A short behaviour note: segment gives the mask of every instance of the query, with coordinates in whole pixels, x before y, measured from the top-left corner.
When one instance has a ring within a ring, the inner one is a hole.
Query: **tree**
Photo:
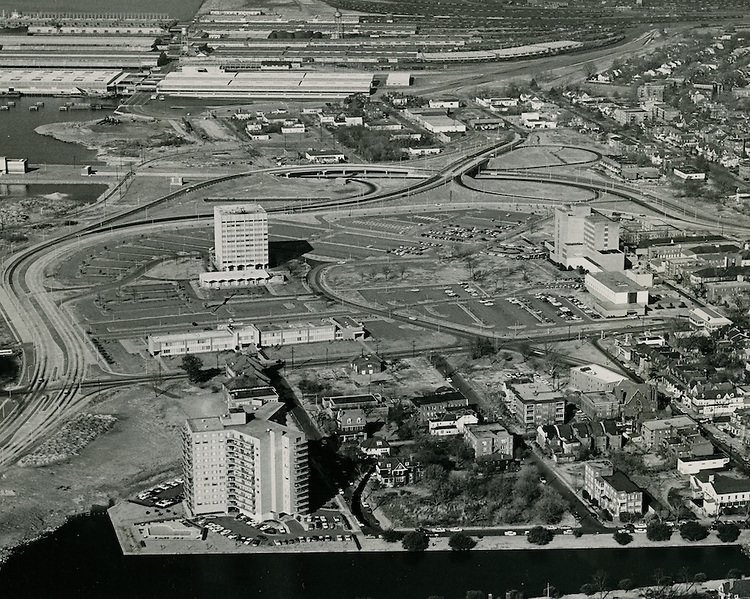
[[[596,591],[595,590],[593,585],[589,583],[584,583],[580,588],[580,592],[585,595],[590,596],[594,595]]]
[[[182,359],[180,367],[187,373],[188,379],[191,383],[196,383],[201,380],[203,363],[201,359],[196,356],[187,353]]]
[[[544,487],[534,509],[538,517],[548,524],[555,524],[560,522],[568,506],[566,502],[560,493],[551,487]]]
[[[553,540],[554,536],[553,532],[540,526],[532,528],[527,536],[528,541],[533,544],[542,545],[548,544]]]
[[[471,355],[472,359],[479,359],[485,356],[494,354],[494,346],[491,340],[480,337],[476,337],[471,342]]]
[[[738,538],[740,533],[740,529],[736,524],[730,523],[722,523],[718,525],[717,532],[718,537],[722,542],[726,543],[730,543],[735,542]]]
[[[694,575],[693,580],[694,582],[699,583],[706,582],[707,580],[707,576],[704,572],[699,572]]]
[[[736,568],[733,568],[729,570],[727,574],[727,578],[733,579],[737,579],[742,577],[744,573],[740,570]]]
[[[393,543],[400,541],[402,541],[405,535],[403,532],[398,531],[391,529],[387,529],[382,533],[382,537],[386,542]]]
[[[613,534],[614,541],[621,545],[626,545],[632,542],[633,536],[626,532],[618,531]]]
[[[597,594],[598,592],[599,599],[605,599],[609,593],[608,586],[608,578],[607,573],[603,570],[598,570],[593,574],[591,584],[594,589]]]
[[[708,536],[708,530],[706,527],[695,521],[688,521],[680,526],[680,536],[684,539],[690,541],[696,541],[704,539]]]
[[[404,535],[402,542],[403,548],[410,552],[421,552],[427,549],[429,545],[429,539],[424,533],[416,531],[410,531]]]
[[[623,590],[626,591],[631,590],[634,586],[632,579],[628,578],[623,578],[625,579],[621,579],[618,583],[618,588]]]
[[[463,533],[455,533],[450,538],[448,544],[453,551],[467,551],[475,547],[477,543],[473,538]]]
[[[648,540],[655,541],[665,541],[670,539],[672,534],[672,529],[667,525],[659,521],[652,521],[647,526],[646,532]]]

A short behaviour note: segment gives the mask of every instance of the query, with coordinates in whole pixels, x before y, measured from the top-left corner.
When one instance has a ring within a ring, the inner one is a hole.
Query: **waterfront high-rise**
[[[212,261],[215,271],[200,274],[200,281],[202,286],[219,288],[247,286],[265,282],[269,277],[267,270],[269,266],[268,227],[268,219],[266,211],[259,204],[241,204],[239,205],[220,205],[214,207],[214,245]]]
[[[189,512],[194,515],[239,512],[257,520],[263,520],[275,517],[280,513],[303,514],[308,511],[308,478],[309,472],[306,435],[285,421],[285,406],[279,402],[270,402],[255,410],[238,410],[224,416],[188,419],[183,430],[183,461],[185,500]]]

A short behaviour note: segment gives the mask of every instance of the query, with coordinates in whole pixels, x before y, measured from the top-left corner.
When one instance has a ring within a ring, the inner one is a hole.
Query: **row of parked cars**
[[[137,494],[137,499],[141,502],[161,508],[165,508],[173,506],[182,501],[183,497],[182,493],[168,493],[169,497],[164,496],[165,493],[183,484],[183,478],[177,478],[170,481],[164,482]]]

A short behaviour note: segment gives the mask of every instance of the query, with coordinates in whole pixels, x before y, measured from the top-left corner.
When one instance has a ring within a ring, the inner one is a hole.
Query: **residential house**
[[[594,445],[594,441],[593,428],[590,422],[575,422],[570,425],[574,435],[579,442],[582,449],[592,449]]]
[[[382,371],[383,363],[381,359],[375,355],[369,354],[365,355],[363,354],[352,359],[350,363],[350,366],[355,373],[359,375],[371,375],[379,373]]]
[[[389,487],[400,487],[418,481],[420,477],[420,464],[411,458],[393,457],[386,457],[377,460],[373,477],[384,486]]]
[[[560,444],[561,453],[565,455],[575,455],[581,450],[581,444],[570,425],[564,424],[559,424],[555,426]]]
[[[718,591],[718,599],[750,599],[750,579],[743,579],[729,580],[722,583]]]
[[[372,457],[386,457],[391,455],[391,448],[390,444],[387,440],[376,437],[372,437],[364,440],[360,443],[360,451],[366,455]]]
[[[256,384],[270,384],[270,379],[265,373],[265,371],[258,357],[245,354],[240,354],[228,358],[225,367],[226,376],[231,378],[240,377],[250,377],[256,380]]]
[[[467,425],[473,425],[479,422],[477,415],[473,410],[466,408],[453,408],[428,420],[428,430],[430,435],[435,436],[453,436],[463,434]]]
[[[341,409],[336,413],[337,430],[342,442],[357,441],[361,441],[365,439],[367,435],[365,430],[367,422],[367,419],[363,410],[359,408],[351,408],[347,409]]]
[[[623,442],[622,435],[619,430],[617,424],[614,420],[602,420],[593,425],[592,435],[595,448],[601,453],[605,453],[614,450],[616,451],[622,448]]]
[[[541,448],[545,448],[554,453],[560,450],[560,442],[557,430],[554,425],[539,425],[536,430],[536,442]]]
[[[728,432],[741,440],[746,445],[750,445],[750,408],[739,408],[730,415],[730,420],[727,428]]]

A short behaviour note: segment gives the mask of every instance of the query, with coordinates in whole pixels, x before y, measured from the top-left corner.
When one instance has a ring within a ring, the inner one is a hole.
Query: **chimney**
[[[708,478],[708,482],[712,484],[715,482],[715,476],[714,474],[710,474]]]

